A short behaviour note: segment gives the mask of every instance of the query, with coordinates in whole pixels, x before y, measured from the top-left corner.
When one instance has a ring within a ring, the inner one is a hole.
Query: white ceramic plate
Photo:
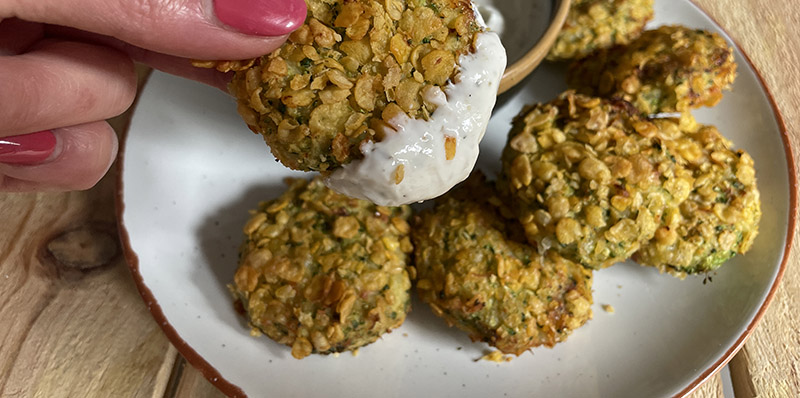
[[[554,349],[538,348],[508,363],[474,362],[487,351],[487,345],[471,343],[464,333],[447,327],[418,301],[403,327],[361,350],[359,355],[313,356],[300,361],[291,358],[290,350],[264,337],[252,338],[241,317],[235,313],[226,287],[234,273],[242,225],[258,201],[275,197],[283,191],[281,178],[295,174],[274,161],[260,137],[249,132],[236,113],[234,101],[217,90],[159,73],[154,72],[141,95],[130,129],[121,162],[120,224],[127,255],[140,291],[154,315],[177,348],[216,385],[228,394],[255,397],[325,396],[358,397],[388,396],[485,397],[654,397],[686,394],[719,368],[735,353],[760,317],[779,280],[794,218],[794,178],[780,119],[756,72],[738,50],[739,75],[734,88],[717,107],[696,112],[698,120],[713,124],[755,159],[763,212],[761,232],[747,256],[737,256],[705,283],[702,276],[680,280],[628,262],[596,273],[594,319]],[[493,174],[499,167],[499,157],[511,119],[525,103],[550,100],[564,89],[560,67],[548,64],[539,68],[522,86],[501,98],[483,143],[479,167]],[[658,0],[654,25],[674,22],[720,32],[719,28],[688,0]],[[608,315],[599,305],[612,304],[617,313]]]

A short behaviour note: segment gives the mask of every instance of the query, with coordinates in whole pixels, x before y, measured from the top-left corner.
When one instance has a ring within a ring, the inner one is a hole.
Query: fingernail
[[[245,34],[264,36],[278,36],[287,34],[295,30],[304,23],[306,16],[306,5],[304,0],[214,0],[214,10],[218,19],[225,24]]]
[[[40,163],[48,159],[52,154],[56,146],[56,139],[54,135],[50,130],[8,137],[0,137],[0,163],[20,165],[30,165]]]

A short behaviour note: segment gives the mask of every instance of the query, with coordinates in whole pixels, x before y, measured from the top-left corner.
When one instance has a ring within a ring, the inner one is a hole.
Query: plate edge
[[[140,96],[136,96],[135,102],[131,106],[131,118],[127,122],[120,133],[119,142],[119,148],[116,160],[117,164],[116,172],[115,209],[118,232],[124,258],[126,262],[137,289],[152,316],[164,333],[170,342],[177,350],[190,364],[201,372],[203,376],[226,396],[238,398],[248,398],[242,389],[225,379],[216,368],[209,363],[181,338],[177,331],[167,319],[150,289],[145,285],[139,269],[139,262],[138,257],[131,246],[129,233],[124,223],[123,214],[125,207],[123,195],[124,194],[123,169],[128,133],[133,119],[132,115],[136,110]],[[146,74],[139,88],[140,92],[146,86],[152,73],[152,69]]]
[[[771,303],[786,270],[794,237],[798,207],[797,188],[797,181],[794,156],[784,118],[775,100],[760,71],[755,65],[736,39],[710,14],[693,0],[688,1],[706,16],[723,32],[730,38],[745,60],[754,72],[769,102],[776,120],[783,143],[789,178],[789,217],[782,261],[770,290],[753,319],[734,343],[720,358],[673,397],[678,398],[685,397],[693,392],[712,376],[721,370],[745,344]],[[189,363],[201,372],[206,379],[227,396],[247,398],[244,391],[221,376],[220,372],[210,364],[182,339],[165,316],[153,294],[145,284],[139,270],[138,257],[130,244],[130,238],[122,216],[125,207],[123,197],[123,168],[128,131],[132,122],[132,116],[120,133],[119,148],[117,159],[115,205],[117,223],[123,254],[136,286],[149,311],[169,340]],[[131,116],[135,112],[139,99],[138,95],[131,109]],[[150,76],[149,72],[141,85],[140,90],[144,88]]]
[[[777,274],[767,295],[753,319],[734,343],[719,359],[673,397],[678,398],[684,398],[693,392],[724,367],[744,345],[751,335],[772,301],[786,270],[795,233],[798,206],[797,189],[797,177],[795,173],[795,162],[790,140],[784,118],[773,95],[760,71],[752,61],[750,57],[741,47],[738,40],[733,36],[720,24],[716,18],[693,0],[688,0],[692,5],[711,20],[713,24],[730,38],[747,63],[754,72],[770,104],[777,123],[783,144],[789,181],[789,217],[782,260]]]

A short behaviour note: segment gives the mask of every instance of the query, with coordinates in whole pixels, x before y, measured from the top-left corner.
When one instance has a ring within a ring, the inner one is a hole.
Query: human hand
[[[287,34],[302,24],[306,15],[305,1],[301,0],[4,0],[0,2],[0,192],[77,190],[90,188],[105,174],[116,156],[117,142],[115,133],[104,120],[122,113],[130,106],[135,96],[137,82],[132,61],[142,62],[161,70],[224,88],[229,76],[213,70],[193,68],[189,59],[232,60],[251,58],[268,53],[282,44]]]

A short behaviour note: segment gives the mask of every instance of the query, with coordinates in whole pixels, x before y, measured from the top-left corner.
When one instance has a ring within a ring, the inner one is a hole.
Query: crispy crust
[[[761,215],[752,158],[743,151],[734,151],[715,127],[699,125],[687,113],[680,119],[646,119],[639,117],[630,105],[566,92],[553,102],[526,108],[514,121],[502,159],[503,166],[499,187],[506,192],[529,241],[542,249],[553,249],[568,259],[590,268],[603,268],[633,256],[643,265],[653,266],[681,277],[688,273],[706,272],[715,269],[734,254],[747,252],[757,232],[757,225]]]
[[[682,169],[645,135],[658,134],[654,123],[638,118],[627,103],[617,103],[567,92],[552,102],[525,108],[514,120],[502,158],[501,189],[508,193],[516,213],[524,227],[529,241],[543,249],[552,248],[566,258],[590,268],[603,268],[628,258],[646,241],[653,237],[664,208],[678,203],[669,189],[680,182]]]
[[[627,46],[621,46],[597,52],[589,57],[575,62],[570,66],[567,77],[568,86],[585,94],[629,101],[643,113],[680,112],[703,106],[713,106],[721,100],[723,90],[729,89],[736,76],[736,65],[733,51],[722,37],[714,33],[680,26],[664,26],[655,30],[647,31]]]
[[[436,314],[446,320],[448,324],[468,332],[473,341],[484,341],[504,352],[518,355],[531,348],[542,345],[551,346],[566,339],[570,333],[591,318],[591,272],[578,265],[564,259],[554,252],[540,254],[517,233],[513,222],[501,216],[501,202],[494,188],[483,180],[482,176],[474,176],[456,190],[437,200],[434,208],[423,212],[415,217],[413,235],[418,276],[417,289],[423,301],[427,302]]]
[[[458,56],[471,52],[475,35],[481,31],[469,0],[387,0],[378,2],[363,0],[306,0],[309,10],[306,23],[292,34],[280,49],[251,62],[219,63],[220,67],[238,70],[229,88],[239,102],[238,110],[252,131],[261,134],[279,161],[293,169],[327,172],[362,156],[360,146],[369,141],[379,141],[383,135],[393,133],[392,119],[403,113],[415,119],[427,119],[437,106],[425,100],[458,76]]]
[[[760,195],[757,189],[752,157],[742,150],[734,151],[729,143],[714,126],[699,126],[696,132],[687,133],[673,148],[684,159],[693,179],[693,189],[686,200],[677,207],[671,208],[665,212],[661,227],[656,232],[654,239],[642,246],[641,250],[634,255],[635,260],[644,265],[652,266],[680,277],[687,274],[706,273],[715,270],[737,253],[742,254],[749,250],[758,232],[758,224],[761,218]]]
[[[230,289],[245,311],[255,334],[262,332],[278,342],[292,347],[292,355],[299,359],[313,353],[328,353],[351,350],[375,341],[379,336],[401,325],[410,307],[409,291],[410,281],[405,262],[412,250],[407,221],[411,211],[407,206],[393,208],[381,207],[362,200],[352,199],[336,193],[327,188],[319,177],[311,181],[289,180],[289,190],[277,199],[261,203],[244,228],[246,238],[241,249],[239,266]]]
[[[640,35],[647,22],[653,18],[653,0],[577,0],[572,3],[565,23],[547,57],[550,61],[562,61],[582,58],[597,50],[630,43]]]

